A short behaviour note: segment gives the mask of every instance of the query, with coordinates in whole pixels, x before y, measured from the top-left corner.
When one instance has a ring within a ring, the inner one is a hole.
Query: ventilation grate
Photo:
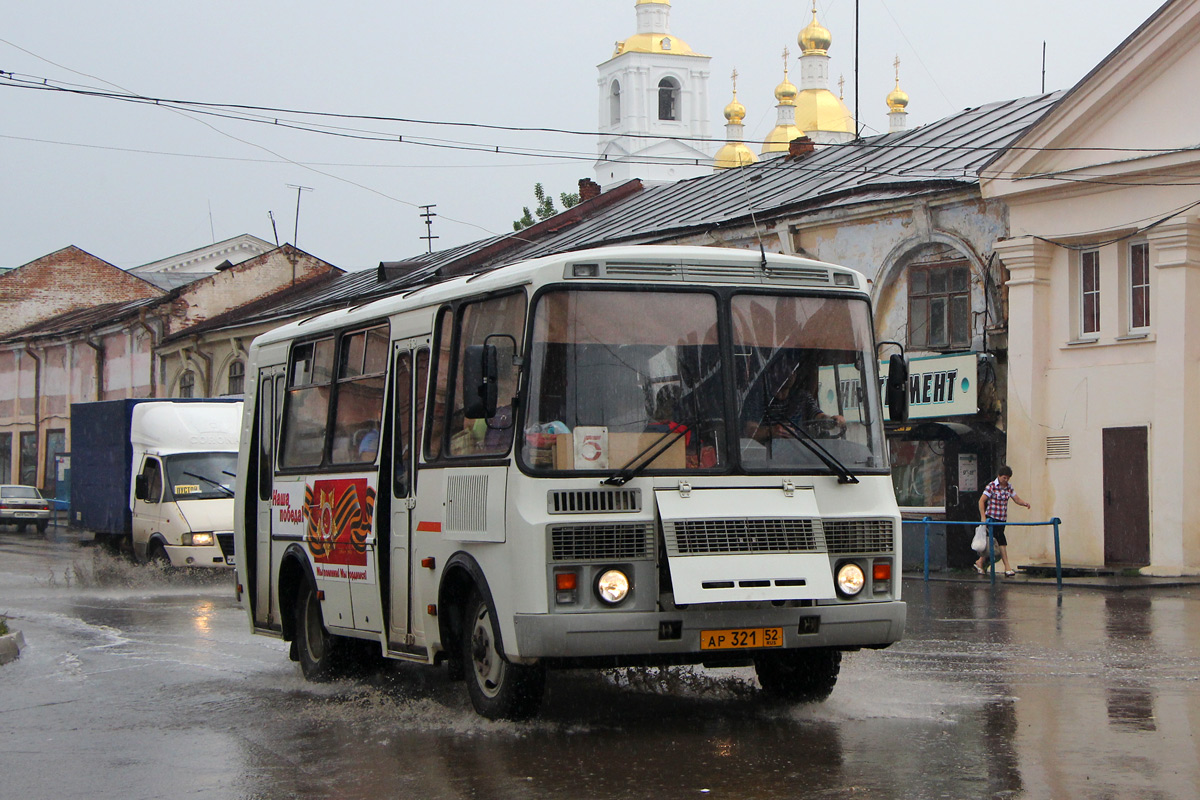
[[[574,514],[628,512],[641,512],[641,489],[622,489],[620,490],[557,490],[548,493],[548,514]]]
[[[1066,459],[1071,457],[1070,436],[1048,436],[1045,441],[1046,453],[1046,459]]]
[[[823,525],[826,543],[831,554],[879,554],[892,553],[894,549],[894,529],[892,520],[835,520],[825,519]]]
[[[703,520],[689,519],[685,520],[664,521],[664,534],[669,552],[673,554],[687,555],[746,553],[822,552],[826,547],[819,522],[811,519],[721,519]]]
[[[648,558],[651,552],[651,526],[647,523],[605,524],[552,526],[550,530],[551,536],[552,560],[556,562],[571,561],[606,561]]]
[[[447,503],[446,530],[457,532],[478,532],[487,530],[487,501],[488,481],[486,475],[456,475],[448,478],[446,491]]]

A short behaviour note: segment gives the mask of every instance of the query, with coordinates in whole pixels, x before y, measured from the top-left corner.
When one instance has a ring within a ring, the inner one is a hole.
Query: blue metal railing
[[[1062,586],[1062,573],[1059,528],[1062,519],[1056,517],[1044,522],[1024,522],[982,523],[974,521],[934,520],[927,516],[920,520],[903,520],[904,525],[924,525],[924,580],[928,583],[930,570],[930,561],[929,538],[931,524],[969,526],[973,528],[981,524],[988,524],[988,551],[990,565],[989,569],[992,585],[996,580],[994,539],[993,530],[995,525],[1037,527],[1049,525],[1053,526],[1057,587],[1061,592]]]

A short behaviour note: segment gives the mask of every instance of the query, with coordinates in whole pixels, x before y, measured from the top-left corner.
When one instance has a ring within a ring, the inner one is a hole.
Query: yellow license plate
[[[700,650],[718,650],[783,647],[783,629],[779,627],[768,628],[757,628],[714,630],[701,630]]]

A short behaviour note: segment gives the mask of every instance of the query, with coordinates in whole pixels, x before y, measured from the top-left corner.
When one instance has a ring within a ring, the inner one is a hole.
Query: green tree
[[[559,213],[551,197],[546,194],[543,186],[540,182],[534,185],[534,194],[537,202],[533,211],[528,207],[523,207],[523,216],[512,223],[514,231],[519,231],[534,225],[538,221],[545,220]],[[577,205],[580,201],[578,193],[560,193],[559,198],[565,210]]]

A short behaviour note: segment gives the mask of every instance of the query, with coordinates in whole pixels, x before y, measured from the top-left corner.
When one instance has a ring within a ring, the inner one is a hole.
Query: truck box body
[[[205,555],[203,566],[232,564],[215,546],[211,553],[187,548],[179,550],[180,543],[191,545],[191,530],[201,530],[209,537],[232,529],[232,499],[199,499],[212,489],[219,495],[225,479],[218,474],[210,485],[181,485],[209,479],[185,471],[175,485],[162,485],[162,470],[174,457],[188,458],[192,454],[237,452],[241,399],[133,399],[72,404],[73,488],[70,507],[72,524],[94,531],[100,538],[131,536],[135,556],[146,558],[153,539],[158,539],[170,559],[187,553],[186,564],[197,565],[191,556]],[[148,501],[134,497],[135,478],[147,463],[154,460],[161,494]]]

